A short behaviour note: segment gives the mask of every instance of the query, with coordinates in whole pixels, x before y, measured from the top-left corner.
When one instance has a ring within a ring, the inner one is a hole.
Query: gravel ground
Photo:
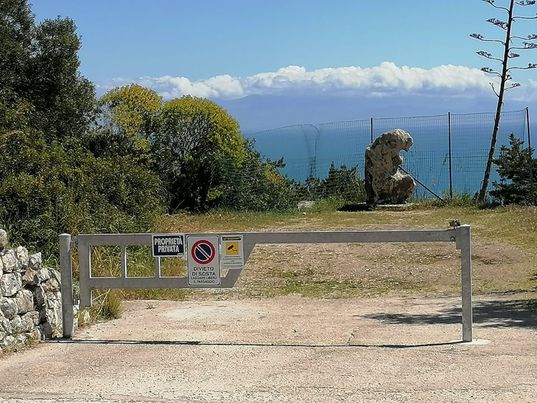
[[[537,394],[537,320],[524,301],[533,295],[490,295],[475,298],[474,343],[461,343],[460,299],[451,297],[431,299],[403,298],[311,299],[296,297],[218,301],[135,301],[127,303],[122,319],[101,323],[79,331],[73,341],[53,341],[16,353],[0,357],[0,401],[104,401],[199,402],[214,401],[239,402],[275,401],[310,402],[352,401],[415,402],[535,402]]]

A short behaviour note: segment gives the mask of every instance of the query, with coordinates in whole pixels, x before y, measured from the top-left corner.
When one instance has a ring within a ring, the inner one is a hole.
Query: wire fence
[[[364,178],[364,157],[366,148],[381,134],[396,128],[404,129],[410,133],[414,141],[414,145],[408,153],[401,153],[404,158],[403,168],[436,193],[451,196],[455,193],[472,195],[478,191],[481,185],[490,146],[490,140],[494,122],[495,113],[447,114],[442,115],[389,118],[373,118],[365,120],[346,121],[318,124],[302,124],[248,134],[246,136],[255,140],[255,147],[263,156],[272,160],[284,159],[285,167],[281,168],[281,172],[290,178],[303,183],[309,178],[325,179],[331,166],[357,167],[359,177]],[[496,150],[498,155],[501,145],[509,145],[509,137],[511,133],[524,141],[525,146],[531,146],[531,132],[528,108],[518,111],[502,112]],[[423,187],[418,187],[416,196],[420,198],[431,196]],[[498,173],[492,172],[490,184],[499,180]]]

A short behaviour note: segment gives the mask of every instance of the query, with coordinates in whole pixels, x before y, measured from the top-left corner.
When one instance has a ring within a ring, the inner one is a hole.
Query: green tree
[[[148,230],[151,225],[151,219],[162,210],[164,195],[159,177],[128,152],[115,152],[124,148],[120,138],[109,136],[111,130],[103,129],[88,133],[95,116],[96,101],[92,83],[80,76],[78,54],[80,43],[73,20],[65,19],[47,20],[36,27],[27,0],[0,0],[0,226],[9,230],[12,241],[42,250],[46,255],[57,254],[57,235],[61,232],[100,231],[107,232]]]
[[[21,123],[13,124],[22,117],[25,124],[45,133],[49,141],[57,140],[62,141],[69,137],[80,136],[89,126],[95,115],[95,100],[93,84],[78,74],[79,64],[78,53],[81,44],[73,21],[69,19],[61,19],[47,20],[36,26],[30,9],[26,0],[0,0],[0,128],[9,128],[20,127]]]
[[[81,136],[88,128],[95,116],[95,97],[93,84],[85,78],[81,77],[78,71],[80,63],[77,55],[81,45],[80,40],[76,33],[76,26],[71,19],[56,19],[46,20],[36,28],[31,57],[27,73],[31,87],[27,89],[27,97],[35,108],[35,126],[44,131],[50,140],[56,139],[62,141],[67,138]]]
[[[99,101],[102,111],[103,124],[111,127],[113,131],[129,137],[137,137],[141,139],[148,140],[153,132],[155,119],[162,106],[162,99],[155,91],[136,84],[133,84],[117,88],[106,93]]]
[[[116,88],[108,92],[99,99],[99,124],[89,133],[85,136],[84,140],[88,147],[96,156],[130,156],[148,169],[152,169],[151,142],[154,134],[156,121],[162,105],[162,99],[156,92],[136,84]]]
[[[181,208],[200,210],[207,209],[213,201],[222,195],[222,181],[228,171],[235,171],[245,159],[246,155],[245,141],[240,131],[238,123],[222,108],[210,100],[187,96],[167,102],[163,105],[153,140],[153,153],[156,170],[166,185],[170,196],[170,207],[172,211]]]
[[[533,158],[533,148],[523,148],[523,141],[511,134],[509,139],[510,145],[501,147],[500,154],[494,162],[498,167],[498,172],[501,177],[501,181],[493,183],[494,189],[490,194],[504,204],[522,204],[537,205],[537,179],[535,176],[537,173],[537,159]]]
[[[33,107],[25,98],[21,90],[27,88],[29,79],[26,74],[30,58],[34,27],[34,21],[26,0],[0,0],[0,134],[8,130],[16,130],[28,126]]]
[[[21,87],[27,87],[27,70],[28,64],[31,54],[31,47],[34,36],[34,20],[26,0],[0,0],[0,88],[4,90],[9,90],[15,93],[19,92]]]

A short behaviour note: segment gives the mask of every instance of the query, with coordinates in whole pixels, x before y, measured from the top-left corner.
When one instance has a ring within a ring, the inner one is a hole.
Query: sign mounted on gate
[[[185,234],[153,234],[152,237],[152,257],[180,257],[184,256],[184,242]]]
[[[222,267],[232,269],[242,269],[244,265],[243,237],[244,235],[221,235],[221,250],[222,256],[221,261]]]
[[[187,236],[187,243],[188,253],[187,257],[188,275],[188,284],[192,286],[215,286],[221,283],[220,272],[219,239],[218,235],[205,235],[203,236]]]

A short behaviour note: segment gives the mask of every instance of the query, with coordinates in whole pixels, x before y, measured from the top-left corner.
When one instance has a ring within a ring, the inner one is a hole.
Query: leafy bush
[[[366,197],[365,189],[363,181],[357,176],[357,166],[350,169],[343,165],[338,168],[332,163],[329,169],[328,176],[323,179],[309,177],[303,186],[303,198],[307,198],[313,200],[325,199],[330,198],[335,198],[354,203],[365,201]]]
[[[277,169],[284,166],[283,161],[277,161],[263,160],[261,156],[253,147],[253,142],[245,143],[244,157],[237,167],[230,166],[222,170],[223,174],[220,187],[215,188],[213,197],[214,201],[213,205],[217,207],[231,208],[236,210],[257,211],[284,210],[296,207],[297,200],[296,183],[282,175]]]
[[[163,199],[160,181],[156,175],[138,166],[135,161],[126,156],[98,158],[74,140],[63,144],[55,142],[49,144],[42,132],[28,129],[6,133],[0,137],[0,221],[0,225],[9,230],[13,243],[21,243],[42,251],[49,256],[57,254],[57,235],[62,232],[75,233],[93,231],[108,232],[145,230],[150,228],[154,216],[162,211]]]
[[[533,205],[537,205],[537,159],[533,158],[533,148],[523,148],[523,141],[511,134],[509,140],[510,146],[501,146],[500,155],[494,162],[498,167],[498,172],[501,177],[501,182],[493,182],[494,190],[489,193],[494,197],[499,200],[501,204],[512,204]]]

